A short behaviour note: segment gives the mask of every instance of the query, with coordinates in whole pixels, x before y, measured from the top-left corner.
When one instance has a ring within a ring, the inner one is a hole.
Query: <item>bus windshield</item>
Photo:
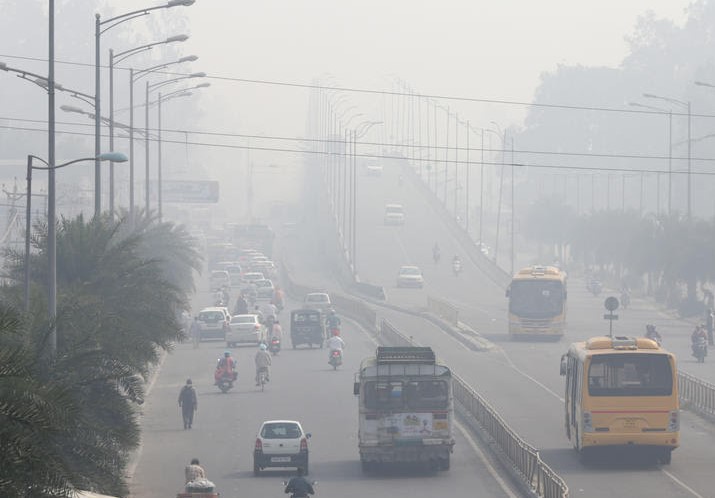
[[[449,395],[447,382],[442,380],[394,381],[371,381],[365,383],[364,394],[365,407],[369,409],[382,410],[410,410],[415,411],[444,410],[449,408]]]
[[[550,318],[563,312],[564,291],[562,283],[558,281],[534,280],[524,280],[522,281],[513,281],[510,287],[510,297],[509,306],[510,312],[521,316],[525,316],[533,318]]]
[[[671,366],[667,355],[659,354],[611,354],[592,356],[588,372],[589,395],[594,396],[671,396],[673,391],[673,379]]]

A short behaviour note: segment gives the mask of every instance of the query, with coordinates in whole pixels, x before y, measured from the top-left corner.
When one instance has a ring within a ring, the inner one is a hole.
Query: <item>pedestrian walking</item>
[[[181,389],[178,400],[179,407],[181,408],[183,417],[184,429],[191,429],[193,421],[194,414],[197,410],[198,405],[196,392],[192,384],[192,380],[189,378]]]

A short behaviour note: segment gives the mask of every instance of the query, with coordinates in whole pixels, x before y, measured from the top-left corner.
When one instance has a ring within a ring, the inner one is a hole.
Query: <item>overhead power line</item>
[[[344,140],[332,139],[319,139],[295,137],[256,135],[258,134],[244,134],[199,130],[186,130],[162,128],[161,133],[174,133],[184,135],[198,135],[263,140],[278,140],[292,142],[331,144],[343,144]],[[553,156],[600,158],[646,160],[686,160],[688,156],[672,156],[614,153],[571,152],[519,149],[514,149],[514,154],[527,154]],[[511,150],[506,151],[501,148],[458,147],[442,145],[425,145],[359,141],[359,145],[382,147],[398,147],[423,150],[456,151],[461,153],[474,152],[500,153],[511,152]],[[45,124],[46,120],[40,120],[0,116],[0,120]],[[61,121],[57,121],[57,124],[91,128],[95,126],[91,123],[85,123]],[[715,158],[705,157],[690,157],[694,161],[715,161]],[[149,128],[149,132],[155,133],[159,130],[155,128]],[[6,129],[16,129],[11,126],[2,126]],[[25,130],[25,128],[18,127],[17,130]]]
[[[496,99],[481,98],[435,94],[427,94],[348,87],[281,81],[232,77],[208,74],[205,78],[223,81],[271,86],[287,87],[336,91],[387,96],[402,96],[407,97],[490,104],[570,110],[612,112],[613,113],[644,114],[682,116],[688,116],[687,112],[679,111],[668,112],[646,109],[560,104],[553,104]],[[0,54],[0,57],[41,62],[46,62],[46,59],[34,57]],[[71,61],[63,61],[59,60],[55,63],[76,66],[95,68],[94,64]],[[183,72],[155,71],[155,73],[178,77],[191,75],[191,73]],[[715,118],[713,114],[697,114],[691,113],[690,118]],[[127,70],[130,68],[118,66],[114,70]]]
[[[669,174],[667,170],[639,168],[609,168],[550,164],[498,162],[487,161],[459,160],[449,159],[449,165],[459,164],[469,166],[479,166],[510,167],[576,171],[603,172],[629,174],[635,173],[658,174]],[[220,144],[216,143],[161,139],[163,144],[175,144],[183,146],[190,146],[257,151],[324,156],[336,156],[341,157],[345,154],[326,151],[294,149],[275,147],[264,147],[252,145]],[[359,158],[374,159],[406,160],[414,162],[432,163],[437,167],[445,161],[428,158],[412,157],[405,157],[397,155],[358,153],[354,156]],[[9,127],[0,125],[0,129],[7,128],[24,131],[46,133],[46,129],[33,128]],[[58,134],[86,136],[95,136],[91,133],[86,133],[57,130]],[[708,176],[715,176],[715,172],[691,171],[691,175]],[[682,175],[688,175],[688,170],[673,170],[671,174]],[[149,140],[157,143],[157,139],[153,138]]]

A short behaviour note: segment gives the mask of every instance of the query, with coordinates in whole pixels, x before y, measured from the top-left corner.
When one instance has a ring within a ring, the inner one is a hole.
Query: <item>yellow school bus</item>
[[[532,266],[522,269],[514,275],[506,293],[509,300],[508,316],[509,324],[509,334],[512,339],[529,338],[541,338],[557,340],[564,336],[566,325],[567,276],[565,272],[557,267],[549,266]]]
[[[585,458],[597,448],[610,449],[643,448],[645,456],[654,457],[661,463],[670,464],[671,453],[679,444],[679,405],[676,360],[673,354],[660,347],[655,341],[640,337],[595,337],[586,341],[572,344],[567,352],[561,359],[561,375],[565,376],[565,422],[566,434],[573,445]]]

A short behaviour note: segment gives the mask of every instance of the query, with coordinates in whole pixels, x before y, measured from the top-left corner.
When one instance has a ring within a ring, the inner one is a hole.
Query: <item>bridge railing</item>
[[[454,396],[466,414],[471,426],[474,421],[494,441],[498,453],[509,467],[515,469],[525,486],[533,495],[546,498],[568,498],[568,488],[565,482],[540,458],[538,450],[521,439],[506,423],[492,406],[459,376],[453,375]],[[361,300],[339,294],[331,294],[332,302],[341,313],[357,321],[362,326],[372,331],[377,331],[378,342],[395,346],[408,346],[419,345],[413,338],[404,334],[388,321],[383,318],[378,324],[376,311]],[[297,283],[291,278],[289,266],[283,265],[286,270],[283,274],[283,283],[289,293],[300,300],[307,293],[318,290]]]
[[[715,385],[681,371],[678,374],[678,388],[681,408],[686,408],[690,410],[712,419],[715,418]]]

